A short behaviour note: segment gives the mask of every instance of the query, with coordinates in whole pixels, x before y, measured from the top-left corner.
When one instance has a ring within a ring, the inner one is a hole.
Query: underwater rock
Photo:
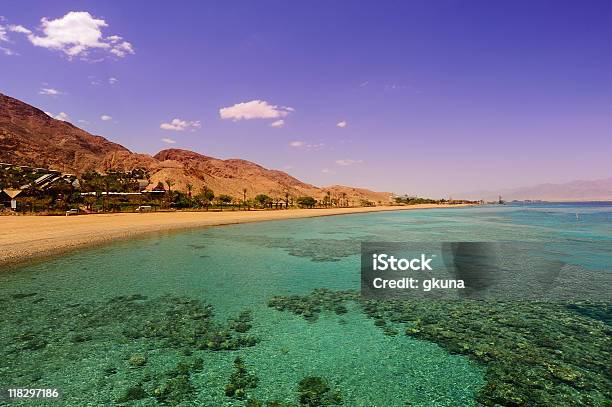
[[[271,400],[264,402],[257,399],[250,399],[245,402],[245,407],[297,407],[297,404],[287,403],[280,400]]]
[[[387,326],[385,326],[383,332],[385,335],[390,336],[396,336],[399,332],[395,329],[391,327]]]
[[[105,375],[113,375],[117,373],[118,371],[118,369],[112,366],[106,366],[103,371]]]
[[[231,329],[238,333],[245,333],[250,330],[253,326],[249,323],[252,322],[252,314],[250,310],[245,310],[240,313],[236,318],[231,319],[228,326]]]
[[[79,333],[75,334],[70,337],[70,341],[73,343],[80,343],[92,340],[92,336],[90,334],[84,333]]]
[[[360,246],[361,238],[341,239],[306,239],[276,238],[272,237],[243,235],[237,236],[231,234],[227,234],[219,237],[226,239],[234,240],[235,239],[248,244],[263,247],[284,249],[289,255],[297,257],[308,258],[314,262],[337,262],[349,256],[360,254]]]
[[[170,370],[160,384],[153,386],[152,394],[161,404],[179,405],[185,401],[193,399],[196,391],[190,380],[190,376],[192,372],[201,370],[203,366],[203,359],[197,358],[191,362],[183,361],[178,363],[174,368]]]
[[[310,295],[304,296],[295,295],[289,296],[276,296],[271,298],[268,302],[268,306],[279,311],[283,311],[287,310],[297,315],[301,315],[305,319],[310,322],[315,322],[318,318],[319,314],[324,311],[333,312],[339,315],[349,312],[344,304],[345,302],[358,299],[358,293],[351,291],[334,291],[322,289],[315,289]]]
[[[18,339],[21,343],[20,349],[25,350],[39,350],[45,348],[48,344],[47,340],[44,339],[42,333],[27,332],[21,335],[20,335]]]
[[[145,365],[147,361],[145,356],[140,354],[135,354],[130,357],[128,363],[133,367],[141,367]]]
[[[11,298],[16,299],[20,299],[36,296],[37,294],[36,292],[33,292],[29,293],[19,293],[13,294],[12,293]]]
[[[122,403],[137,400],[144,399],[147,395],[141,384],[137,384],[137,385],[129,387],[125,390],[123,394],[116,402]]]
[[[179,403],[192,397],[195,392],[195,389],[189,380],[189,376],[185,375],[180,375],[168,379],[160,386],[156,387],[153,391],[153,394],[158,401],[169,403],[174,405]]]
[[[234,361],[234,366],[235,370],[230,377],[229,383],[225,386],[225,394],[226,396],[238,399],[244,399],[246,395],[247,389],[256,388],[259,380],[255,375],[248,373],[246,366],[241,358],[237,357]]]
[[[312,407],[338,405],[342,404],[342,397],[339,392],[335,391],[332,392],[331,389],[327,383],[322,377],[310,376],[300,380],[298,387],[299,400],[300,404]]]
[[[347,306],[342,305],[338,305],[334,308],[334,312],[338,315],[346,314],[348,311],[346,307]]]

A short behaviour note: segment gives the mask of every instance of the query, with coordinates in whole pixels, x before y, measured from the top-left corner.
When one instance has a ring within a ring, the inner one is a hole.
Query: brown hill
[[[110,153],[131,153],[121,145],[109,141],[102,137],[92,135],[78,128],[67,122],[53,119],[41,110],[13,98],[0,94],[0,161],[17,164],[52,168],[68,172],[83,172],[97,167],[102,157]]]
[[[152,184],[168,179],[174,179],[179,190],[185,190],[187,184],[192,184],[195,190],[199,190],[205,185],[214,190],[237,197],[242,197],[243,189],[247,188],[247,196],[252,197],[257,194],[264,193],[273,197],[283,198],[287,192],[293,197],[302,196],[313,196],[321,200],[329,190],[332,197],[337,199],[342,197],[343,193],[357,205],[362,198],[375,202],[388,202],[390,194],[375,192],[364,189],[339,186],[334,186],[327,188],[320,188],[303,182],[282,171],[268,169],[249,161],[238,159],[231,159],[223,160],[206,156],[190,151],[178,149],[169,149],[161,151],[153,157],[159,161],[156,167],[157,171],[152,176]]]
[[[281,171],[267,169],[249,161],[238,159],[223,160],[180,149],[169,149],[161,151],[153,157],[143,154],[134,153],[125,148],[102,137],[93,135],[67,122],[54,119],[41,110],[13,98],[0,94],[0,161],[20,165],[44,167],[79,174],[92,170],[104,172],[110,169],[129,170],[136,168],[145,168],[150,172],[152,186],[171,178],[175,183],[174,189],[185,191],[188,184],[192,184],[196,192],[205,185],[214,190],[216,194],[227,194],[241,198],[246,187],[249,198],[261,193],[280,198],[287,193],[294,197],[308,195],[320,199],[330,192],[332,199],[344,197],[356,205],[363,199],[387,204],[390,194],[336,185],[328,188],[320,188],[303,182]]]

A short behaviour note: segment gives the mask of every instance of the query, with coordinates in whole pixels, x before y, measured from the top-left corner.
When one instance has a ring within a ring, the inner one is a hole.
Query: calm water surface
[[[323,313],[315,324],[300,317],[268,308],[267,301],[275,295],[306,294],[321,286],[332,290],[359,290],[359,246],[361,241],[516,241],[525,243],[522,256],[539,256],[534,248],[546,243],[562,261],[588,272],[611,271],[612,207],[608,204],[544,204],[536,205],[389,212],[281,221],[210,228],[115,243],[0,272],[1,302],[5,312],[0,343],[11,362],[1,362],[0,379],[4,386],[59,388],[63,395],[57,405],[111,405],[117,403],[136,378],[145,390],[182,359],[200,356],[204,367],[190,374],[192,402],[211,406],[244,405],[244,401],[227,397],[223,391],[234,369],[231,362],[240,354],[250,372],[260,377],[257,387],[248,391],[249,397],[296,402],[297,383],[305,376],[321,376],[342,393],[346,406],[477,405],[473,396],[485,383],[483,367],[460,355],[452,355],[435,344],[401,335],[387,336],[359,311],[351,307],[346,314]],[[161,298],[197,299],[214,307],[214,320],[222,324],[244,310],[252,311],[251,335],[260,339],[257,345],[230,351],[182,350],[154,346],[148,338],[128,340],[113,331],[122,321],[116,306],[109,306],[117,297],[140,294],[144,305],[163,308],[168,303],[155,301]],[[154,397],[145,397],[126,403],[136,405],[157,405]],[[138,367],[128,360],[135,355],[146,355],[146,366]],[[92,329],[91,315],[79,308],[85,305],[102,320]],[[74,335],[91,328],[92,336],[74,340]],[[169,401],[165,404],[193,405],[191,401]],[[32,337],[50,338],[40,345]]]

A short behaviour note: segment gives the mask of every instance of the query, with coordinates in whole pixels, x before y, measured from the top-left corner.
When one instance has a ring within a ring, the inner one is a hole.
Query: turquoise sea
[[[4,388],[58,388],[59,400],[0,400],[13,405],[103,406],[110,405],[258,406],[339,405],[349,406],[610,405],[612,384],[609,368],[611,343],[609,274],[612,270],[612,203],[561,203],[386,212],[245,224],[161,234],[96,247],[2,271],[0,277],[1,328],[0,333],[0,386]],[[600,301],[531,302],[509,303],[474,301],[365,301],[359,298],[360,276],[360,243],[364,241],[454,241],[517,242],[519,260],[551,255],[573,271],[597,281],[603,293]]]

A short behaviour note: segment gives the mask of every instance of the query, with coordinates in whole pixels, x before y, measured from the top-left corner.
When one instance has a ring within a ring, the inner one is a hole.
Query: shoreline
[[[316,209],[300,209],[265,211],[186,212],[125,213],[70,216],[0,216],[0,224],[5,232],[0,235],[0,267],[19,264],[55,256],[90,246],[162,232],[187,230],[196,228],[258,222],[377,212],[392,211],[465,207],[470,205],[422,204],[418,205]]]

